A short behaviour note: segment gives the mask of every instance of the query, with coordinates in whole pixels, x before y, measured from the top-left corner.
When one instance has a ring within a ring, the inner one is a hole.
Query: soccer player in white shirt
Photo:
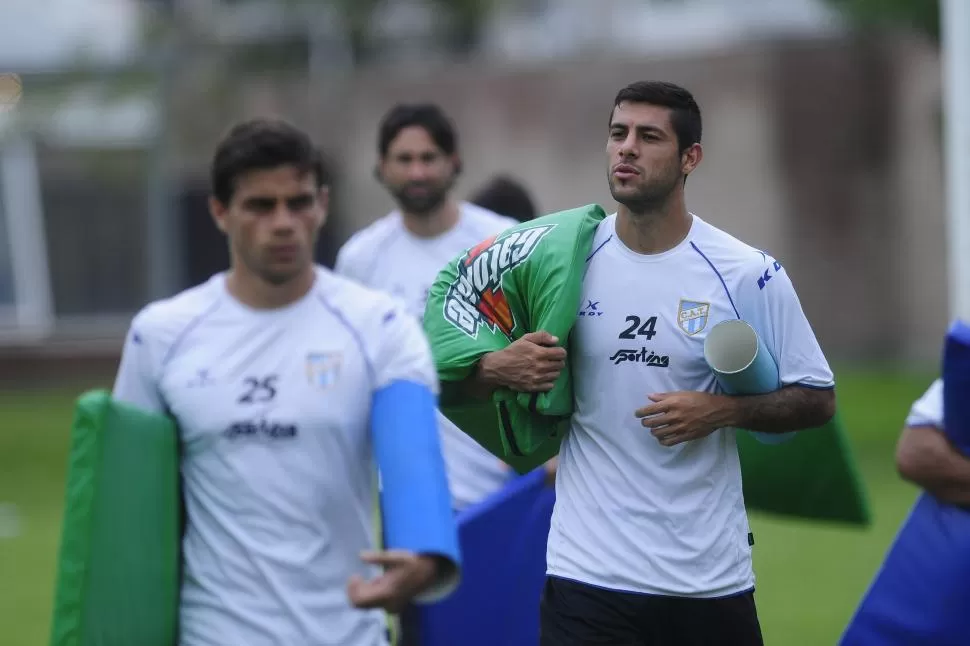
[[[912,406],[898,442],[896,456],[897,469],[903,478],[921,488],[943,502],[970,508],[970,458],[962,453],[949,441],[944,433],[943,392],[943,380],[937,379],[930,387]]]
[[[423,317],[429,289],[441,269],[459,253],[516,224],[516,220],[453,198],[453,187],[461,171],[457,134],[453,124],[441,108],[433,104],[399,104],[390,109],[380,123],[378,133],[378,163],[375,174],[397,203],[398,208],[353,235],[339,251],[335,265],[336,272],[401,299],[411,314],[420,321]],[[482,500],[505,485],[510,475],[508,468],[443,416],[439,415],[443,451],[455,510],[459,511]]]
[[[500,385],[527,392],[549,390],[568,352],[574,376],[575,412],[560,452],[555,506],[547,550],[547,581],[541,605],[541,645],[629,644],[675,646],[763,644],[754,598],[754,578],[735,427],[773,434],[817,427],[834,415],[834,378],[784,268],[773,258],[733,237],[685,209],[685,180],[702,160],[700,111],[689,91],[665,82],[638,82],[618,92],[610,118],[607,144],[609,185],[619,210],[599,225],[584,281],[582,303],[568,348],[556,347],[548,333],[534,333],[481,360],[474,385],[479,393]],[[722,395],[702,353],[706,334],[717,322],[741,318],[753,325],[778,363],[784,388],[769,394],[743,397]]]
[[[457,544],[434,417],[437,381],[427,343],[419,326],[387,296],[337,276],[313,263],[313,246],[326,214],[328,193],[321,158],[307,135],[281,121],[256,120],[235,126],[218,146],[212,165],[211,212],[217,226],[228,236],[232,268],[196,287],[144,307],[131,324],[114,390],[114,398],[177,420],[183,453],[181,468],[187,519],[183,543],[184,571],[180,611],[180,646],[375,646],[387,644],[383,608],[394,612],[412,599],[437,599],[456,585],[457,553],[413,553],[401,550],[374,551],[375,456],[387,489],[395,486],[381,461],[389,443],[440,476],[431,482]],[[393,392],[409,393],[397,437],[383,437],[377,419],[387,420]]]

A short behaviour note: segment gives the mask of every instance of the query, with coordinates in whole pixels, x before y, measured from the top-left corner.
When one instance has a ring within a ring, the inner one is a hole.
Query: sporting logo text
[[[616,351],[610,358],[614,365],[618,365],[625,362],[637,363],[641,363],[651,367],[665,368],[669,367],[669,356],[665,355],[660,355],[643,347],[639,350],[633,349],[621,349]]]

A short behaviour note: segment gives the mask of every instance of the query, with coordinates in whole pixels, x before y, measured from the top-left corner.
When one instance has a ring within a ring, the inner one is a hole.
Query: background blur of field
[[[838,370],[840,408],[871,496],[876,522],[868,532],[757,517],[753,518],[759,605],[768,646],[823,646],[834,645],[915,497],[915,490],[900,481],[893,467],[894,442],[909,405],[928,385],[933,375],[851,370]],[[7,392],[0,395],[0,544],[0,642],[5,646],[39,646],[46,642],[58,543],[68,436],[75,390]],[[3,505],[14,504],[19,514],[19,535],[11,539],[4,532],[11,529],[9,519],[4,520]]]

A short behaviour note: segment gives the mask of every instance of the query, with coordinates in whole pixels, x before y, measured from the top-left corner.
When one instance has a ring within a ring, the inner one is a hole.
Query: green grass
[[[932,376],[852,371],[839,371],[839,410],[850,436],[872,503],[875,524],[866,531],[753,516],[759,609],[768,646],[834,646],[914,500],[917,491],[900,481],[894,470],[893,453],[898,432],[911,402],[927,387]],[[42,646],[47,640],[64,491],[64,477],[74,393],[24,393],[0,395],[0,504],[13,503],[20,512],[20,535],[5,539],[0,526],[0,619],[4,646]]]

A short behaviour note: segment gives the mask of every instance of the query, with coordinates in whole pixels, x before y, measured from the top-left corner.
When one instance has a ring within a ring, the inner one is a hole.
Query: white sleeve
[[[944,421],[943,408],[943,383],[942,379],[936,379],[927,390],[912,406],[906,421],[906,426],[932,426],[942,430]]]
[[[339,249],[335,260],[334,269],[334,273],[359,282],[362,282],[360,271],[352,243],[354,239],[352,237]]]
[[[813,330],[803,311],[800,301],[785,268],[772,257],[762,254],[758,258],[764,257],[764,262],[755,264],[756,275],[752,272],[745,279],[740,291],[739,304],[741,318],[750,323],[762,338],[779,367],[779,375],[783,385],[799,385],[822,389],[834,388],[834,377]]]
[[[348,258],[347,247],[346,243],[342,246],[341,246],[337,253],[333,270],[337,275],[348,276],[348,264],[349,266]]]
[[[119,370],[116,377],[112,395],[115,400],[132,405],[152,413],[165,413],[166,407],[158,387],[157,379],[159,362],[158,349],[150,335],[150,331],[145,325],[141,316],[135,318],[128,332],[123,349]]]
[[[429,344],[422,328],[414,317],[408,315],[402,304],[392,299],[386,299],[387,305],[381,309],[377,319],[378,330],[374,338],[378,339],[376,352],[372,354],[374,358],[375,390],[379,390],[395,381],[409,381],[423,384],[429,387],[434,393],[438,394],[439,383]]]

